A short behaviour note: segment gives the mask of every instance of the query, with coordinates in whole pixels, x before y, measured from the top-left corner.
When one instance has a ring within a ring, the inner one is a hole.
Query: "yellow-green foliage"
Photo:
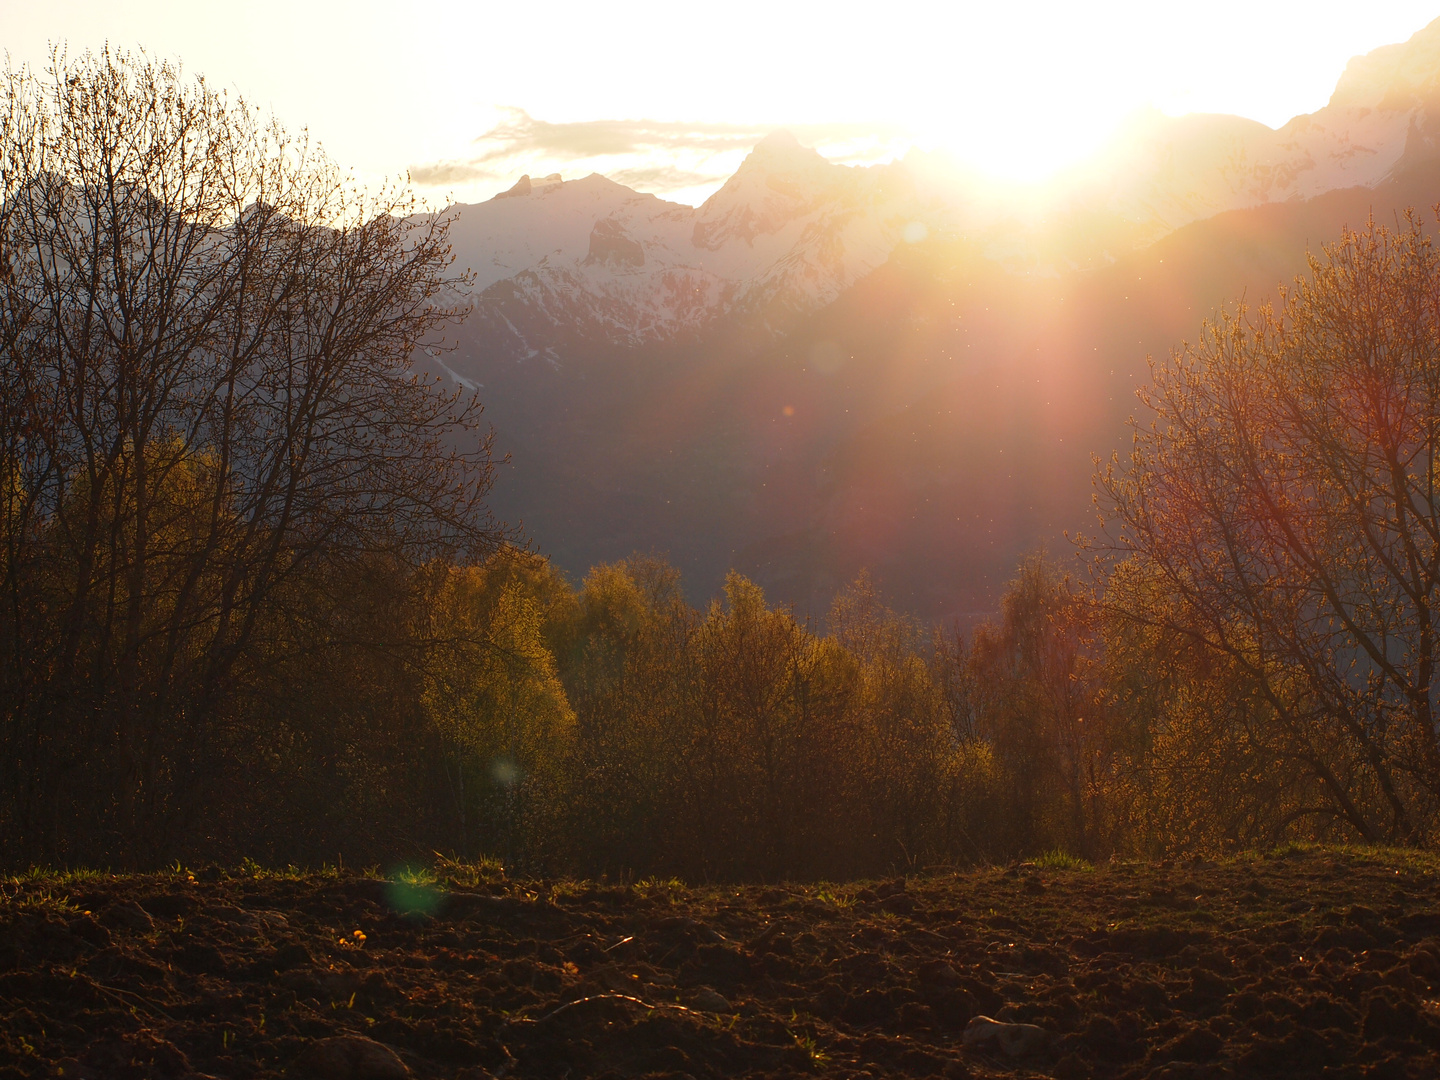
[[[650,558],[597,568],[587,577],[565,625],[553,637],[562,643],[560,673],[577,717],[565,815],[570,857],[595,870],[731,877],[877,873],[959,857],[970,813],[994,786],[993,758],[985,744],[956,738],[946,688],[946,660],[918,627],[885,609],[865,578],[839,598],[824,635],[767,601],[760,587],[739,574],[728,575],[722,595],[699,613],[682,602],[674,570]]]
[[[427,667],[422,700],[428,718],[445,737],[467,753],[487,761],[507,755],[528,773],[554,760],[575,720],[556,671],[554,657],[544,635],[544,616],[535,578],[513,573],[507,557],[502,555],[481,567],[449,568],[444,584],[432,602],[436,641],[442,642]]]

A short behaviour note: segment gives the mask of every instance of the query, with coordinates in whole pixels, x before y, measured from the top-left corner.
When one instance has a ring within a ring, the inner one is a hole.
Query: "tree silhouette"
[[[158,849],[202,797],[226,716],[259,667],[324,642],[287,640],[276,612],[369,560],[408,566],[434,556],[483,555],[505,538],[484,509],[491,473],[489,440],[469,434],[480,407],[416,376],[407,362],[414,347],[458,315],[444,217],[421,215],[403,188],[368,194],[352,186],[316,147],[164,63],[109,50],[72,61],[56,52],[46,73],[7,69],[0,84],[0,567],[5,613],[0,619],[0,827],[33,857],[55,856],[68,821],[85,821],[97,857],[111,849]]]
[[[1236,766],[1271,792],[1272,822],[1309,821],[1314,830],[1371,839],[1420,840],[1431,835],[1440,785],[1440,731],[1436,728],[1437,588],[1440,584],[1440,443],[1440,264],[1414,215],[1398,230],[1372,224],[1326,248],[1277,306],[1223,315],[1207,325],[1201,341],[1152,366],[1154,385],[1142,398],[1158,415],[1151,428],[1135,428],[1134,448],[1124,468],[1117,459],[1097,479],[1108,508],[1108,552],[1131,561],[1107,589],[1110,612],[1154,632],[1167,651],[1192,650],[1191,671],[1208,670],[1228,687],[1221,700],[1203,693],[1165,719],[1167,741],[1189,726],[1194,747],[1228,748],[1215,755],[1217,777]]]

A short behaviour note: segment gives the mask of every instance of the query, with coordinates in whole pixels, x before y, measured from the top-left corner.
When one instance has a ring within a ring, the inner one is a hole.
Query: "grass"
[[[378,865],[359,870],[338,864],[323,863],[318,867],[300,866],[290,862],[283,867],[264,865],[246,856],[235,869],[219,871],[223,876],[267,880],[309,881],[316,880],[335,880],[356,876],[375,878],[380,877]],[[190,874],[190,880],[195,880],[193,870]]]
[[[483,857],[473,860],[462,860],[442,855],[436,851],[434,867],[436,874],[457,888],[473,888],[506,878],[506,871],[502,862],[495,858]]]
[[[678,879],[673,877],[667,879],[647,878],[636,881],[632,887],[636,894],[651,900],[674,904],[683,899],[686,892],[686,885]]]
[[[230,866],[187,867],[181,860],[160,869],[141,873],[89,867],[37,866],[0,874],[0,894],[44,889],[59,896],[70,890],[101,888],[120,877],[143,877],[157,884],[187,884],[231,880],[314,882],[360,878],[387,881],[422,894],[516,883],[500,860],[486,857],[462,860],[435,853],[430,860],[405,863],[384,873],[379,865],[361,867],[337,863],[268,865],[247,857]],[[1413,874],[1440,874],[1440,852],[1385,844],[1347,844],[1288,841],[1273,846],[1212,853],[1206,864],[1221,867],[1326,858],[1364,865],[1382,865]],[[683,904],[695,885],[673,877],[643,877],[627,885],[560,874],[543,882],[552,896],[577,896],[594,887],[615,887],[655,901]],[[875,881],[811,881],[800,886],[800,895],[844,911],[855,907],[855,894]],[[1051,872],[1092,872],[1097,868],[1089,861],[1058,846],[1020,865]],[[1113,857],[1103,868],[1110,874],[1145,874],[1156,863],[1156,858]],[[949,879],[965,872],[947,866],[941,874],[912,874],[914,881]],[[741,887],[725,886],[738,901],[747,895]],[[1187,869],[1188,864],[1177,862],[1176,871]]]
[[[86,868],[58,870],[44,867],[32,867],[22,872],[0,877],[0,887],[16,888],[23,886],[45,885],[52,887],[70,887],[96,883],[114,877],[107,872]]]
[[[1034,861],[1035,867],[1053,871],[1091,871],[1095,868],[1090,862],[1061,849],[1056,848],[1037,857]]]
[[[799,1047],[806,1052],[812,1064],[817,1067],[823,1067],[829,1062],[829,1056],[819,1045],[816,1039],[809,1035],[797,1035],[791,1031],[791,1036]]]

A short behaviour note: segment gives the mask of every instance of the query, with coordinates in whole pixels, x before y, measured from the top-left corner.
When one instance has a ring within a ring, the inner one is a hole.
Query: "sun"
[[[1009,120],[955,127],[937,117],[934,129],[922,130],[915,143],[922,149],[940,151],[979,176],[1001,184],[1038,185],[1101,152],[1125,120],[1123,116],[1097,117],[1090,115],[1056,117],[1052,114],[1034,113],[1021,122]]]

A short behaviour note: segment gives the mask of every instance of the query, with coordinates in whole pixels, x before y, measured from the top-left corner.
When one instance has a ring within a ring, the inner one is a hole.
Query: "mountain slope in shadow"
[[[639,550],[664,553],[682,570],[693,598],[709,597],[732,566],[754,577],[775,598],[820,615],[838,587],[869,567],[895,605],[928,619],[963,619],[993,610],[1020,554],[1040,544],[1063,556],[1066,531],[1093,530],[1092,459],[1128,446],[1126,420],[1140,410],[1133,391],[1148,378],[1147,360],[1197,337],[1204,317],[1239,296],[1258,303],[1305,269],[1307,254],[1373,216],[1384,223],[1440,199],[1440,166],[1423,155],[1385,184],[1230,212],[1186,227],[1104,269],[1047,277],[1010,274],[971,242],[936,240],[899,247],[887,262],[779,340],[756,337],[743,322],[731,322],[697,343],[647,347],[594,344],[561,363],[516,361],[502,351],[487,355],[483,337],[461,340],[467,369],[479,384],[502,449],[513,455],[495,490],[495,505],[572,575]]]

